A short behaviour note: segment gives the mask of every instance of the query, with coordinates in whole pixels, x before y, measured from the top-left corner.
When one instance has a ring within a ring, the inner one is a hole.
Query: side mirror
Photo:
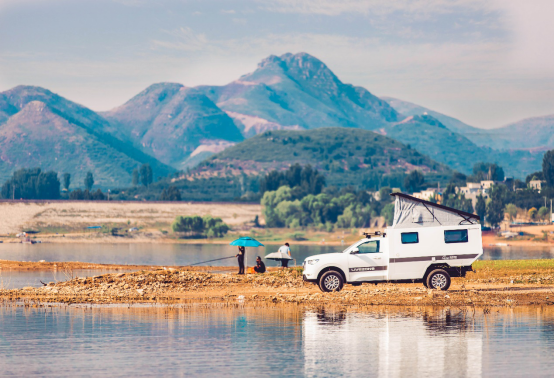
[[[354,248],[351,252],[351,254],[358,254],[359,252],[359,248],[355,247],[357,248]]]

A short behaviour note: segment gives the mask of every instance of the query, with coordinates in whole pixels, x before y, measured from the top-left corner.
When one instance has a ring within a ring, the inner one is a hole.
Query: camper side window
[[[361,254],[368,253],[379,253],[380,251],[380,242],[377,240],[373,241],[370,241],[362,244],[358,246],[359,252],[357,252]]]
[[[468,231],[469,230],[466,229],[462,230],[446,230],[444,231],[445,239],[445,243],[461,243],[468,242]]]
[[[416,232],[410,232],[408,233],[401,233],[401,240],[402,244],[414,244],[419,242],[418,235],[418,233]]]

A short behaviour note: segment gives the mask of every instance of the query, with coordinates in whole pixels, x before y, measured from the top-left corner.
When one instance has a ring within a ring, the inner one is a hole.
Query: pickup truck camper
[[[395,200],[394,224],[383,233],[365,234],[365,238],[348,247],[342,252],[311,256],[303,262],[303,276],[304,280],[318,284],[321,290],[325,292],[341,290],[344,284],[360,285],[365,282],[375,283],[382,282],[420,282],[428,288],[447,290],[451,282],[451,277],[464,277],[467,271],[472,271],[472,263],[483,254],[480,218],[476,215],[423,200],[401,193],[393,193]]]

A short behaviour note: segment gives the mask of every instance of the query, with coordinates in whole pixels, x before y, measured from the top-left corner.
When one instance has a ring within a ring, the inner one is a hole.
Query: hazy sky
[[[306,52],[322,60],[345,82],[363,86],[376,95],[387,95],[416,103],[455,117],[472,125],[485,128],[497,127],[526,117],[554,114],[554,1],[548,0],[413,0],[275,0],[246,1],[126,0],[0,0],[0,91],[22,84],[42,86],[95,110],[107,110],[123,103],[152,83],[164,81],[178,82],[190,86],[202,84],[225,84],[255,69],[258,62],[270,54]]]

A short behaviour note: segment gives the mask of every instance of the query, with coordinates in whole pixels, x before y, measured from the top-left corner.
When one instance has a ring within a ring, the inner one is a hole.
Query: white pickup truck
[[[303,274],[304,280],[318,284],[322,292],[340,291],[345,283],[359,285],[365,282],[422,282],[426,287],[442,290],[448,290],[452,277],[463,277],[467,272],[472,270],[472,263],[483,254],[481,229],[478,216],[458,210],[419,199],[400,193],[392,193],[396,198],[393,226],[387,228],[385,233],[366,234],[366,237],[338,253],[323,254],[309,257],[303,262]]]

